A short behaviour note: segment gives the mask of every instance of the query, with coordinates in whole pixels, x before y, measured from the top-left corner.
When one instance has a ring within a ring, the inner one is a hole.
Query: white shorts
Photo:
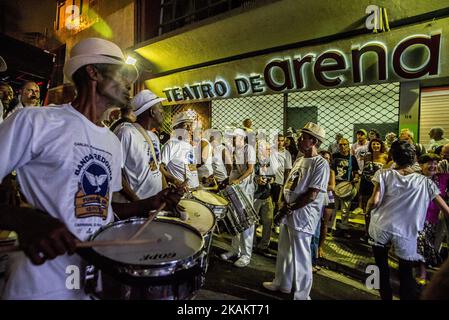
[[[424,258],[418,253],[417,244],[417,238],[407,238],[396,235],[390,232],[379,229],[374,226],[370,224],[369,229],[369,234],[374,241],[375,241],[374,245],[386,246],[391,244],[394,248],[395,255],[403,260],[412,261],[424,261]]]

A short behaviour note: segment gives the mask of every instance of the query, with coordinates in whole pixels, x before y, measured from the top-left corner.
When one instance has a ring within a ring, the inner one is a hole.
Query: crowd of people
[[[294,299],[309,299],[317,257],[323,256],[323,247],[328,231],[345,234],[351,227],[351,213],[365,214],[366,235],[360,241],[370,244],[381,276],[380,291],[382,299],[393,299],[389,276],[388,255],[391,244],[399,261],[400,299],[418,299],[414,267],[420,284],[427,283],[426,267],[441,265],[440,247],[444,226],[448,227],[447,189],[449,182],[449,140],[445,139],[443,129],[437,127],[430,129],[431,144],[426,148],[415,141],[410,129],[387,133],[383,139],[377,130],[358,129],[354,143],[338,132],[332,144],[321,126],[310,122],[296,132],[292,129],[286,134],[268,135],[252,128],[252,119],[244,119],[241,126],[222,132],[216,129],[201,131],[195,118],[187,112],[176,113],[172,118],[170,139],[161,142],[160,135],[164,116],[163,99],[146,88],[131,98],[129,94],[130,86],[139,77],[136,68],[125,63],[122,50],[110,41],[90,37],[74,46],[63,71],[76,87],[77,97],[72,103],[42,108],[29,108],[40,104],[39,86],[33,82],[24,83],[17,98],[8,83],[0,83],[2,109],[0,131],[2,194],[0,201],[0,229],[16,231],[22,251],[10,254],[3,299],[85,299],[86,293],[65,289],[65,266],[71,265],[83,266],[83,260],[75,254],[77,243],[88,239],[99,228],[117,219],[148,215],[163,208],[175,211],[180,200],[186,192],[203,188],[218,191],[237,185],[253,205],[262,226],[262,240],[255,242],[256,224],[233,236],[230,250],[220,255],[223,260],[234,260],[235,267],[245,267],[250,264],[253,251],[267,253],[276,226],[279,230],[275,277],[262,285],[268,290],[294,293]],[[120,118],[112,122],[109,116],[112,107],[120,110]]]

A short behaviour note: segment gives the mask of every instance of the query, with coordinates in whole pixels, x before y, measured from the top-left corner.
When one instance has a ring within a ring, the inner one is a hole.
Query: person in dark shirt
[[[350,204],[355,195],[355,192],[353,192],[348,196],[338,196],[338,189],[340,183],[349,182],[355,187],[359,180],[359,168],[358,163],[356,159],[353,155],[350,155],[350,150],[349,141],[343,137],[339,142],[339,152],[332,155],[332,159],[333,159],[331,168],[335,171],[336,186],[335,202],[336,206],[336,210],[342,210],[342,222],[345,223],[348,221],[349,215]]]

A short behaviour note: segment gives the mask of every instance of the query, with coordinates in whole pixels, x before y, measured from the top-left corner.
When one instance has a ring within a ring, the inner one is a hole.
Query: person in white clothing
[[[229,179],[230,184],[234,184],[239,186],[243,192],[248,198],[250,203],[254,202],[255,185],[253,180],[254,174],[254,166],[256,163],[256,153],[253,147],[245,142],[246,134],[243,129],[238,128],[234,130],[234,148],[232,156],[233,162],[232,170]],[[238,257],[237,261],[233,264],[238,267],[245,267],[249,264],[251,259],[255,225],[253,225],[241,233],[233,237],[232,242],[232,250],[220,255],[223,260],[228,260],[234,257]]]
[[[418,299],[419,295],[416,281],[413,275],[413,268],[417,261],[422,261],[423,257],[418,252],[417,244],[418,232],[423,229],[427,211],[430,201],[434,201],[441,209],[445,215],[449,215],[449,208],[444,201],[436,184],[429,178],[414,171],[412,167],[416,160],[416,152],[414,146],[406,141],[395,141],[391,146],[390,153],[396,165],[394,169],[382,169],[377,171],[372,179],[374,189],[371,197],[368,201],[366,210],[371,216],[369,228],[369,234],[374,241],[372,248],[376,263],[380,272],[380,295],[383,300],[392,300],[393,296],[390,281],[388,259],[388,252],[392,244],[396,255],[399,259],[400,300],[411,300]]]
[[[192,144],[191,145],[193,131],[192,129],[193,121],[185,111],[174,115],[172,122],[172,128],[173,130],[171,139],[163,146],[161,161],[162,163],[160,169],[167,181],[177,185],[187,184],[190,189],[194,189],[199,187],[199,183],[197,167],[197,163],[194,150]]]
[[[76,266],[82,276],[84,272],[83,267],[86,263],[81,257],[82,252],[76,248],[78,242],[86,240],[101,227],[113,221],[114,213],[123,218],[134,216],[147,216],[149,211],[164,206],[175,207],[181,198],[180,190],[167,189],[153,197],[133,203],[119,204],[111,203],[112,193],[121,190],[121,172],[122,156],[119,140],[109,129],[99,124],[99,116],[111,105],[121,106],[129,103],[130,84],[138,78],[137,68],[125,64],[122,50],[112,42],[97,38],[87,38],[75,45],[64,69],[66,76],[74,82],[78,96],[72,103],[54,107],[36,108],[25,108],[18,111],[0,125],[0,180],[15,168],[22,192],[31,207],[0,206],[0,229],[16,231],[22,251],[10,254],[6,274],[6,284],[1,299],[89,299],[84,290],[84,280],[81,276],[78,290],[67,286],[67,267]]]
[[[161,155],[159,139],[152,131],[154,129],[159,130],[163,120],[163,110],[161,102],[166,98],[159,98],[154,93],[149,90],[143,90],[136,95],[130,103],[137,118],[136,123],[124,122],[122,123],[113,131],[121,141],[124,163],[123,174],[123,185],[128,184],[132,194],[132,201],[143,199],[153,196],[162,191],[162,174],[159,169],[161,159]]]
[[[229,175],[232,169],[232,160],[231,155],[228,149],[222,142],[222,136],[221,132],[217,130],[211,129],[209,132],[209,140],[211,144],[212,148],[212,160],[213,176],[218,181],[219,189],[223,189],[229,182]]]
[[[292,157],[289,151],[285,147],[285,137],[280,133],[277,138],[277,145],[272,148],[273,150],[270,155],[270,159],[271,165],[275,174],[275,181],[271,185],[271,192],[272,198],[274,205],[274,212],[278,212],[279,208],[279,203],[282,186],[284,185],[284,182],[287,178],[292,168]]]
[[[284,200],[281,213],[277,218],[282,220],[279,238],[275,277],[272,282],[264,282],[263,286],[268,290],[289,293],[294,288],[294,300],[305,300],[310,299],[309,295],[312,287],[311,239],[314,234],[321,216],[321,212],[326,195],[330,169],[327,161],[318,154],[317,146],[325,140],[325,131],[316,124],[309,122],[303,128],[297,145],[304,156],[298,159],[294,164],[284,188]]]
[[[200,184],[204,187],[217,187],[216,181],[213,175],[213,149],[208,138],[207,140],[208,132],[206,131],[202,132],[201,128],[198,128],[198,135],[197,135],[200,139],[194,143],[195,157],[196,159],[200,160],[197,166],[198,176]]]

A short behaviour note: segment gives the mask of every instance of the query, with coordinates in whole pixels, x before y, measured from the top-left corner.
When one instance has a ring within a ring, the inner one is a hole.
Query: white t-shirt
[[[165,144],[162,150],[162,155],[161,160],[166,166],[168,171],[177,179],[184,182],[187,177],[188,181],[188,186],[191,188],[197,188],[199,185],[198,172],[196,168],[196,163],[194,151],[192,145],[184,141],[180,140],[176,138],[172,138]]]
[[[271,165],[274,171],[275,175],[275,183],[282,185],[284,184],[284,174],[285,170],[293,169],[292,168],[292,158],[290,153],[288,150],[284,149],[283,151],[274,151],[270,156]]]
[[[298,197],[306,192],[310,188],[321,190],[314,201],[303,207],[294,211],[282,220],[289,227],[302,232],[314,235],[321,216],[321,212],[324,202],[326,196],[330,170],[328,162],[322,156],[316,156],[310,158],[300,157],[295,163],[284,186],[284,196],[285,200],[288,204],[292,204]]]
[[[242,176],[244,172],[248,170],[248,164],[256,165],[256,151],[252,146],[247,144],[244,147],[237,149],[234,148],[233,153],[233,165],[232,170],[229,177],[230,181],[238,178]],[[255,173],[254,172],[244,179],[239,185],[242,190],[248,197],[252,201],[254,201],[255,184],[253,180]]]
[[[369,142],[368,140],[364,143],[366,144],[360,145],[357,140],[351,147],[352,155],[354,155],[355,156],[358,163],[359,169],[359,173],[361,173],[361,171],[364,167],[364,158],[366,154],[368,151]]]
[[[198,144],[196,148],[196,152],[195,156],[198,160],[198,164],[201,163],[202,154],[206,153],[207,151],[206,159],[205,163],[201,165],[201,166],[197,168],[199,179],[206,178],[212,175],[213,175],[212,156],[213,151],[210,142],[203,138]],[[206,151],[202,148],[201,143],[204,142],[207,144]]]
[[[213,155],[212,162],[213,172],[214,176],[218,182],[221,182],[225,180],[228,176],[225,164],[223,160],[223,152],[226,148],[224,145],[220,144],[213,148]]]
[[[122,150],[124,162],[124,169],[125,175],[130,187],[140,199],[145,199],[159,193],[162,189],[162,174],[159,169],[161,156],[160,149],[160,143],[158,138],[153,132],[147,131],[147,133],[153,143],[156,160],[153,157],[150,145],[144,137],[132,123],[124,122],[117,127],[114,132],[121,141]]]
[[[32,108],[24,108],[6,119],[0,127],[0,176],[1,180],[15,168],[23,194],[27,201],[34,207],[44,211],[63,222],[72,233],[82,241],[86,240],[102,226],[112,222],[113,214],[110,201],[112,193],[121,189],[121,172],[122,157],[119,139],[108,129],[96,126],[70,105],[66,104],[58,107]],[[81,289],[72,290],[66,289],[66,268],[71,265],[77,266],[83,275],[82,260],[77,254],[60,256],[36,267],[23,253],[10,254],[3,299],[79,299],[86,298],[83,288],[83,279],[81,279]]]
[[[377,207],[371,211],[370,229],[375,228],[381,231],[385,231],[400,237],[409,238],[416,238],[419,231],[423,229],[427,210],[429,203],[439,194],[439,190],[436,184],[428,178],[418,173],[414,173],[404,176],[400,174],[394,169],[383,169],[377,171],[371,181],[379,183],[380,189],[380,201]]]

